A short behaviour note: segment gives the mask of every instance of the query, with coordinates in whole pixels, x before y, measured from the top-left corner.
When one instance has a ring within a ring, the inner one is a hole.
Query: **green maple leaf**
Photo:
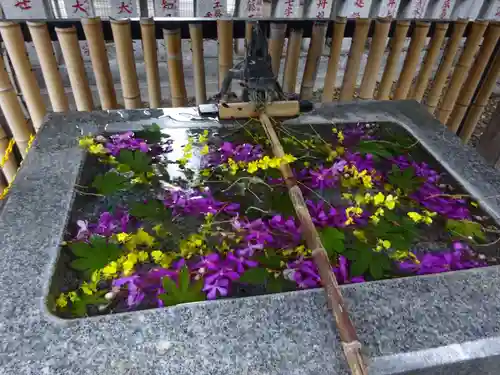
[[[149,220],[154,222],[159,221],[166,221],[170,220],[172,216],[170,210],[168,210],[162,202],[158,200],[150,200],[145,203],[136,203],[132,204],[130,211],[131,215],[136,217]]]
[[[129,186],[127,178],[115,172],[111,171],[103,175],[96,176],[91,186],[95,188],[99,193],[105,195],[110,195],[118,191],[126,188]]]
[[[205,300],[205,295],[202,291],[203,285],[203,279],[191,282],[189,271],[187,266],[183,266],[179,273],[177,284],[166,275],[162,280],[163,287],[166,293],[160,294],[158,297],[163,301],[166,306],[170,306],[183,303],[195,302]]]
[[[80,242],[76,242],[69,245],[72,252],[78,258],[71,262],[71,267],[76,270],[88,273],[91,273],[96,270],[102,268],[112,261],[114,261],[119,258],[122,253],[122,249],[118,245],[108,242],[106,238],[97,236],[90,237],[90,243]]]
[[[388,179],[391,184],[400,188],[407,194],[412,192],[419,188],[423,184],[423,179],[415,175],[415,171],[413,167],[406,168],[402,170],[394,164],[390,173],[388,176]]]
[[[136,173],[145,173],[152,172],[152,165],[151,167],[152,158],[148,155],[140,151],[136,151],[124,150],[122,149],[119,154],[117,158],[118,162],[127,166]]]
[[[242,274],[238,281],[244,284],[261,285],[265,285],[268,279],[270,274],[269,273],[265,268],[250,268]]]
[[[375,141],[368,141],[360,141],[357,146],[357,151],[364,155],[369,154],[373,155],[375,160],[382,158],[387,158],[385,159],[391,158],[394,154],[391,145]]]
[[[140,138],[145,139],[148,143],[152,143],[157,144],[161,142],[163,138],[168,137],[168,135],[164,134],[162,134],[161,129],[159,125],[155,123],[153,123],[153,124],[149,126],[145,126],[143,130],[136,132],[135,133],[136,138]]]
[[[338,254],[344,253],[345,248],[345,243],[344,245],[345,237],[345,233],[336,228],[330,227],[325,227],[320,233],[320,237],[323,245],[330,259],[334,258]]]
[[[447,230],[453,235],[457,235],[461,237],[469,239],[470,238],[477,238],[484,241],[486,239],[485,234],[480,223],[475,222],[468,220],[458,220],[448,219],[446,225]]]

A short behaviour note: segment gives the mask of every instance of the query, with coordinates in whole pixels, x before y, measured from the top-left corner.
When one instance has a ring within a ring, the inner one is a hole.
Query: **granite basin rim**
[[[78,149],[76,138],[86,132],[97,132],[128,121],[145,124],[180,109],[58,114],[49,115],[36,144],[26,159],[0,214],[0,244],[4,254],[0,259],[0,292],[3,302],[0,306],[0,333],[3,343],[0,365],[5,374],[25,374],[41,369],[50,374],[119,374],[140,372],[192,374],[202,368],[204,373],[243,374],[348,374],[331,315],[326,308],[323,292],[319,289],[184,305],[66,321],[48,313],[44,303],[73,196],[72,190],[83,158],[83,151]],[[500,271],[498,266],[486,268],[349,285],[342,287],[352,318],[371,361],[372,374],[416,374],[448,373],[433,370],[466,373],[467,366],[485,355],[481,363],[483,373],[497,373],[500,354],[500,290],[496,284]],[[500,176],[473,151],[467,151],[458,140],[422,108],[410,101],[327,104],[319,106],[305,118],[322,117],[326,122],[387,121],[401,124],[426,146],[433,146],[433,155],[449,171],[453,169],[455,178],[475,197],[486,211],[498,221],[500,210]],[[472,342],[481,348],[472,354],[448,358],[457,344],[466,353]],[[159,125],[182,126],[162,117]],[[406,364],[400,359],[409,355],[414,361]]]

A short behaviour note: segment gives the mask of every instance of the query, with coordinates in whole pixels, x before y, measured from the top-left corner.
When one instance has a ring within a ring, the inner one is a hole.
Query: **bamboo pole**
[[[363,55],[368,34],[371,21],[371,19],[364,19],[360,18],[356,19],[356,23],[354,35],[349,53],[346,70],[344,74],[343,82],[340,93],[340,100],[345,101],[352,100],[356,86],[361,60]]]
[[[289,37],[287,47],[287,53],[285,61],[284,71],[283,90],[286,93],[294,94],[295,93],[298,70],[298,65],[300,57],[301,50],[301,46],[303,30],[301,29],[291,29]]]
[[[20,86],[21,92],[25,100],[35,130],[39,129],[43,122],[44,117],[46,113],[46,107],[42,97],[40,88],[33,73],[31,64],[27,56],[23,35],[19,24],[9,21],[2,21],[0,24],[0,33],[9,56],[12,62],[13,67]]]
[[[287,25],[283,23],[270,23],[270,33],[268,50],[271,57],[272,66],[272,70],[275,77],[278,77],[283,51],[286,29]]]
[[[337,73],[341,53],[342,43],[344,36],[347,18],[343,17],[337,17],[333,26],[333,33],[327,70],[324,82],[324,86],[322,96],[322,102],[325,103],[330,102],[333,100],[336,83]]]
[[[426,100],[426,106],[430,113],[433,114],[439,101],[447,79],[451,70],[465,30],[469,21],[462,19],[458,19],[453,24],[453,28],[452,35],[444,52],[443,57],[433,80],[432,86]]]
[[[233,66],[233,53],[232,49],[233,37],[233,24],[231,20],[226,20],[218,19],[217,22],[218,50],[219,78],[219,91],[222,87],[222,84],[226,75]]]
[[[203,43],[202,24],[189,24],[189,28],[191,40],[192,58],[194,78],[196,104],[198,105],[206,103],[207,97],[206,93],[205,70],[204,60]]]
[[[253,26],[255,23],[256,22],[247,21],[245,24],[245,44],[244,42],[245,48],[245,53],[247,52],[248,48],[250,45],[252,38],[252,32]]]
[[[335,275],[332,271],[328,256],[313,222],[301,191],[296,181],[290,166],[288,163],[281,163],[280,170],[282,175],[286,183],[291,201],[301,225],[302,230],[308,247],[313,250],[313,259],[318,269],[322,283],[325,289],[328,305],[331,310],[335,320],[342,343],[344,354],[353,375],[367,375],[367,369],[361,353],[361,343],[351,320],[345,303],[343,298]],[[276,157],[282,158],[285,153],[278,137],[268,116],[263,112],[260,116],[260,120],[269,140],[270,140],[273,153]]]
[[[144,18],[140,20],[142,42],[147,80],[149,104],[150,108],[156,108],[160,107],[161,97],[160,79],[159,74],[156,39],[155,32],[155,24],[153,18]]]
[[[113,38],[115,43],[116,53],[120,76],[120,79],[123,92],[123,96],[126,109],[132,109],[141,107],[142,104],[135,63],[135,59],[131,34],[130,20],[115,20],[113,19],[110,21],[112,30]]]
[[[499,76],[500,70],[500,52],[498,52],[495,57],[491,68],[488,72],[486,77],[479,90],[477,96],[469,108],[469,111],[465,119],[460,135],[461,139],[465,142],[469,140],[481,116],[496,85],[496,82]]]
[[[4,62],[2,58],[0,58],[0,106],[14,139],[23,158],[25,156],[30,136],[34,132],[29,122],[25,117],[15,91],[12,86],[9,76],[5,68]]]
[[[388,100],[390,96],[394,82],[398,65],[407,35],[410,24],[410,21],[402,20],[404,21],[397,21],[394,38],[393,36],[390,43],[390,50],[379,88],[376,96],[377,100]]]
[[[480,46],[481,41],[489,22],[480,20],[473,23],[471,33],[467,40],[463,51],[455,67],[449,84],[447,90],[439,107],[436,116],[443,124],[446,124],[459,94],[463,84],[471,67],[474,57]]]
[[[69,28],[55,28],[61,48],[68,74],[73,94],[75,99],[76,105],[78,111],[92,111],[93,106],[92,95],[87,78],[81,53],[76,28],[73,26]]]
[[[100,18],[96,17],[97,18],[82,18],[81,22],[88,44],[90,56],[102,109],[106,110],[118,108],[115,90],[108,57]]]
[[[457,132],[469,106],[483,74],[492,55],[500,37],[500,23],[496,22],[490,24],[485,35],[481,48],[457,99],[457,100],[447,124],[448,128],[453,132]]]
[[[185,84],[182,57],[182,49],[180,29],[169,30],[165,29],[163,31],[167,53],[167,58],[169,79],[172,103],[172,107],[181,107],[187,105],[187,96]]]
[[[391,18],[378,18],[375,23],[375,28],[374,35],[371,42],[371,46],[360,89],[360,99],[368,100],[372,99],[379,73],[380,67],[384,53],[388,34],[390,29],[391,22]]]
[[[52,107],[54,112],[65,112],[69,110],[69,106],[68,99],[65,93],[63,82],[58,67],[49,33],[46,22],[29,22],[28,20],[27,24],[29,28],[33,43],[38,56],[45,83]]]
[[[315,23],[313,27],[311,40],[306,60],[302,81],[300,95],[301,99],[310,100],[313,96],[313,90],[316,79],[318,67],[325,42],[326,33],[328,24],[324,23]]]
[[[11,152],[1,169],[8,183],[12,182],[14,179],[19,166],[17,162],[13,153]],[[5,155],[10,141],[2,126],[0,126],[0,160]]]
[[[440,53],[449,24],[445,23],[435,23],[435,31],[431,40],[430,45],[425,57],[422,68],[417,78],[416,83],[409,96],[414,99],[420,102],[422,99],[429,82],[432,72],[433,67]]]
[[[393,100],[406,99],[414,77],[417,66],[420,62],[421,51],[423,50],[430,25],[428,22],[417,21],[412,35],[410,44],[400,76],[397,82]]]

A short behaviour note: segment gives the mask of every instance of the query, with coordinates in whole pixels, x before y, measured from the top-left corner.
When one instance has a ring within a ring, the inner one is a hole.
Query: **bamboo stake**
[[[55,28],[61,48],[68,74],[73,94],[75,99],[76,105],[78,111],[92,111],[93,105],[92,96],[85,70],[78,39],[76,28],[73,26],[69,28]]]
[[[247,21],[245,24],[245,52],[247,52],[247,51],[252,39],[252,29],[255,22]]]
[[[196,104],[198,105],[206,103],[207,97],[206,93],[205,72],[204,57],[203,46],[202,24],[189,24],[189,28],[191,40],[192,58],[194,78],[195,88],[195,92]]]
[[[108,57],[100,18],[96,17],[97,18],[82,18],[81,22],[88,44],[90,56],[102,109],[106,110],[118,108],[115,90]]]
[[[430,113],[433,114],[438,103],[445,85],[447,79],[452,68],[459,46],[468,23],[468,20],[460,19],[454,22],[452,35],[444,52],[443,57],[434,78],[433,83],[426,100],[426,105]]]
[[[495,57],[491,68],[488,72],[486,77],[480,88],[477,96],[470,107],[462,128],[460,135],[461,139],[465,142],[469,140],[481,116],[496,85],[496,82],[500,72],[500,51]]]
[[[12,182],[14,180],[16,173],[18,169],[18,164],[13,153],[12,152],[1,169],[8,183]],[[9,140],[2,126],[0,126],[0,159],[6,153],[9,142]]]
[[[289,163],[281,163],[280,170],[282,175],[288,188],[290,198],[298,218],[301,224],[302,230],[308,247],[313,250],[313,259],[318,268],[322,283],[324,287],[329,307],[332,311],[339,333],[342,343],[343,350],[349,366],[353,375],[367,375],[367,370],[362,357],[361,350],[361,344],[351,321],[335,275],[331,270],[329,259],[310,215],[302,193],[295,179]],[[282,158],[285,153],[278,137],[271,123],[269,118],[265,113],[261,113],[260,118],[261,123],[271,143],[273,154],[277,157]]]
[[[9,21],[2,21],[0,24],[0,33],[9,56],[12,62],[13,67],[20,86],[21,92],[24,97],[35,130],[39,129],[43,122],[44,117],[46,113],[46,107],[41,94],[40,88],[33,73],[31,64],[27,56],[23,35],[19,24]]]
[[[445,38],[448,27],[448,23],[435,23],[435,31],[428,50],[425,57],[422,68],[419,74],[415,85],[411,91],[409,97],[420,102],[422,99],[429,82],[434,64],[438,57]]]
[[[496,22],[490,24],[485,35],[481,48],[457,99],[457,100],[447,124],[448,128],[453,132],[457,132],[464,117],[470,103],[479,84],[482,75],[485,70],[500,37],[500,23]]]
[[[376,21],[374,35],[372,39],[371,47],[360,88],[360,99],[368,100],[373,98],[373,95],[378,77],[380,67],[384,53],[387,39],[391,24],[391,18],[378,18]]]
[[[59,71],[52,44],[46,22],[29,22],[28,20],[27,24],[29,28],[33,43],[38,56],[44,79],[52,107],[54,112],[65,112],[69,110],[68,98],[65,93],[63,82]]]
[[[286,29],[287,25],[283,23],[270,23],[270,35],[268,48],[272,63],[272,70],[275,77],[278,77],[283,51]]]
[[[322,102],[325,103],[330,102],[333,100],[336,83],[337,73],[341,53],[342,43],[344,36],[347,18],[343,17],[337,17],[333,26],[333,33],[327,70],[324,82],[324,86],[322,96]]]
[[[312,99],[314,86],[316,79],[318,67],[325,42],[326,33],[328,24],[324,23],[315,23],[313,27],[311,40],[306,60],[302,81],[300,95],[301,99],[308,100]]]
[[[130,20],[115,20],[113,19],[110,21],[112,30],[113,38],[115,43],[116,53],[120,76],[120,79],[123,92],[123,96],[126,109],[132,109],[141,107],[142,104],[135,63],[135,59],[131,34]]]
[[[417,65],[420,61],[421,53],[424,47],[430,24],[431,23],[425,22],[417,21],[412,35],[410,44],[399,79],[398,80],[394,94],[393,100],[406,99],[414,77]]]
[[[303,30],[301,29],[292,29],[289,36],[288,40],[287,49],[287,53],[285,61],[284,71],[283,90],[286,93],[294,94],[295,93],[297,77],[298,73],[298,65],[300,57],[301,50],[301,46]]]
[[[13,88],[8,74],[5,68],[4,62],[2,58],[0,58],[0,107],[5,117],[14,139],[23,158],[25,156],[30,136],[34,132],[29,122],[25,117],[16,94]]]
[[[140,20],[142,41],[147,80],[149,105],[151,109],[160,107],[161,97],[160,79],[159,74],[156,39],[155,32],[155,24],[153,18],[144,18]]]
[[[346,70],[344,76],[342,87],[340,93],[340,100],[345,101],[352,100],[356,86],[361,60],[363,55],[368,34],[371,21],[371,19],[360,19],[356,19],[356,23],[354,35],[348,57]]]
[[[172,103],[172,107],[181,107],[186,105],[187,101],[187,96],[185,84],[182,57],[182,46],[180,29],[170,30],[164,29],[163,31],[167,53],[167,58],[169,79]]]
[[[222,84],[225,77],[228,72],[233,66],[233,53],[232,49],[233,37],[233,24],[231,20],[226,20],[218,19],[217,22],[218,49],[219,77],[219,91],[222,87]]]
[[[471,34],[467,39],[464,49],[454,69],[453,74],[436,116],[443,124],[447,123],[449,117],[459,94],[463,84],[471,67],[474,57],[480,46],[481,40],[488,25],[488,21],[484,21],[480,20],[473,23]]]
[[[390,43],[390,50],[376,98],[379,100],[388,100],[393,86],[398,65],[407,35],[410,24],[410,21],[398,21],[396,25],[395,34]]]

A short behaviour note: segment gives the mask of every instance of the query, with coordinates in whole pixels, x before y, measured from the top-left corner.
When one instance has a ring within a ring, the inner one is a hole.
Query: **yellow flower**
[[[141,262],[145,262],[149,260],[149,255],[148,253],[144,251],[141,251],[137,253],[138,260]]]
[[[282,159],[283,162],[287,163],[291,163],[297,160],[294,156],[289,154],[285,154]]]
[[[396,198],[392,195],[387,195],[385,198],[385,205],[389,210],[393,210],[395,207],[397,198]]]
[[[61,293],[58,298],[57,298],[55,302],[57,307],[62,308],[66,307],[68,304],[67,298],[65,294],[63,293]]]
[[[92,137],[88,136],[83,136],[79,141],[79,145],[84,148],[88,148],[90,146],[94,144],[94,140]]]
[[[372,177],[368,175],[364,176],[362,176],[362,181],[365,188],[372,188],[373,186]]]
[[[407,215],[410,219],[416,223],[418,223],[422,221],[423,220],[423,216],[420,214],[416,212],[408,212]]]
[[[118,264],[115,262],[110,262],[109,264],[105,266],[102,270],[102,274],[103,274],[105,278],[111,278],[115,276],[116,276],[118,269]]]
[[[279,167],[281,164],[281,162],[279,158],[272,158],[269,163],[269,167],[272,168],[279,168]]]
[[[124,243],[129,239],[131,235],[127,233],[123,232],[121,232],[116,235],[118,242],[123,243]]]
[[[154,241],[154,237],[153,237],[146,232],[145,232],[143,228],[139,228],[135,236],[135,240],[138,245],[145,245],[149,247],[153,246]]]
[[[382,246],[386,249],[389,249],[391,246],[391,242],[387,240],[383,240],[382,242]]]
[[[163,252],[159,250],[155,250],[150,253],[155,263],[160,263],[162,260],[164,256]]]
[[[377,193],[379,194],[376,194],[373,200],[374,205],[377,206],[381,205],[384,202],[385,198],[384,194],[380,192]]]
[[[208,130],[204,130],[203,134],[199,136],[198,141],[198,142],[203,143],[207,141],[208,139],[208,134],[209,134]]]
[[[367,240],[364,231],[355,229],[357,230],[355,230],[353,231],[353,235],[358,239],[363,242],[366,242]]]
[[[311,166],[310,165],[310,162],[306,161],[305,163],[304,161],[304,166],[307,167]]]
[[[88,295],[92,295],[94,291],[93,285],[88,284],[87,282],[83,282],[80,288],[84,294]]]
[[[337,133],[337,137],[340,144],[341,143],[344,141],[344,136],[342,132],[343,131],[338,131]]]
[[[106,150],[102,144],[93,144],[88,147],[89,152],[93,154],[101,154],[106,153]]]
[[[251,174],[252,174],[258,171],[257,161],[253,161],[248,164],[247,172]]]
[[[74,303],[75,301],[79,300],[79,298],[76,292],[74,291],[72,291],[68,293],[68,297],[70,301]]]

